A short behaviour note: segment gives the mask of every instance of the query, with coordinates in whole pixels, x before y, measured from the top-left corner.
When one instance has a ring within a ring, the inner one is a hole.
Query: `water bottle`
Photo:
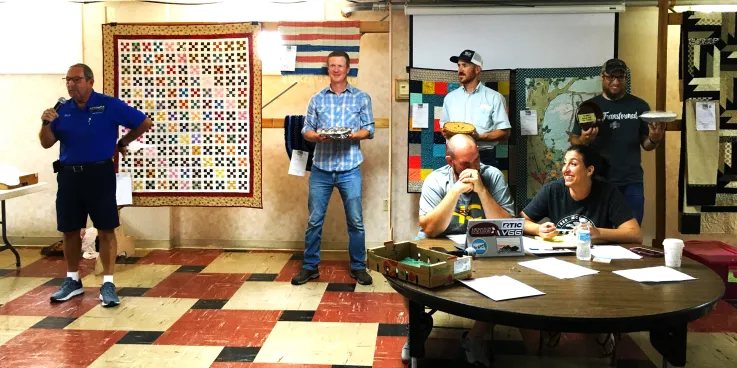
[[[590,261],[591,257],[591,240],[590,229],[588,221],[589,220],[583,219],[581,221],[581,225],[577,231],[577,237],[578,239],[576,251],[576,255],[579,260]]]

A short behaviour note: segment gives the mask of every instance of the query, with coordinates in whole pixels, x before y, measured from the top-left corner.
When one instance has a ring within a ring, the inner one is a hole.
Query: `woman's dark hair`
[[[602,160],[601,156],[599,152],[589,146],[585,145],[572,145],[567,149],[566,153],[570,151],[574,151],[580,154],[583,160],[584,167],[594,166],[594,173],[599,174],[600,169],[602,165]]]

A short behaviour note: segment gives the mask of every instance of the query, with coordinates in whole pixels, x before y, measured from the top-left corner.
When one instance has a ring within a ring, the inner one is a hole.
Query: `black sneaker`
[[[357,282],[362,285],[368,285],[372,284],[372,278],[365,269],[362,269],[358,270],[351,270],[350,272],[350,276],[355,279],[357,279]]]
[[[308,270],[303,268],[300,272],[291,279],[291,283],[294,285],[300,285],[305,283],[312,279],[319,278],[320,274],[319,275],[319,270]]]
[[[433,326],[433,320],[432,316],[424,312],[420,324],[421,337],[420,335],[421,341],[425,342],[431,333]],[[409,324],[406,325],[407,334],[407,338],[405,344],[402,349],[401,355],[401,359],[403,364],[409,364],[411,359],[410,355]]]

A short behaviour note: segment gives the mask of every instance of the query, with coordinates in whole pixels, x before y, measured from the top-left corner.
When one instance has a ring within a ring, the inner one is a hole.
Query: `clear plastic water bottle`
[[[577,244],[576,255],[579,260],[590,261],[591,257],[591,240],[590,229],[588,221],[589,220],[583,219],[581,221],[581,225],[577,231],[577,236],[578,240]]]

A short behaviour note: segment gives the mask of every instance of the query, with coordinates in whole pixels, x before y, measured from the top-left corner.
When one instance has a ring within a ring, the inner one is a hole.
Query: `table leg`
[[[424,347],[425,340],[421,338],[422,336],[421,326],[425,311],[424,306],[410,300],[409,301],[409,336],[408,336],[410,344],[410,357],[414,360],[417,358],[424,357],[425,354]]]
[[[21,265],[19,253],[17,251],[9,241],[7,237],[6,226],[7,219],[6,217],[5,200],[0,201],[1,221],[2,238],[4,243],[0,248],[0,252],[7,250],[9,250],[15,255],[16,261],[16,267],[20,268]]]
[[[650,341],[653,346],[663,357],[664,368],[669,364],[675,366],[685,366],[686,362],[687,328],[687,323],[681,323],[674,325],[667,325],[650,331]]]

